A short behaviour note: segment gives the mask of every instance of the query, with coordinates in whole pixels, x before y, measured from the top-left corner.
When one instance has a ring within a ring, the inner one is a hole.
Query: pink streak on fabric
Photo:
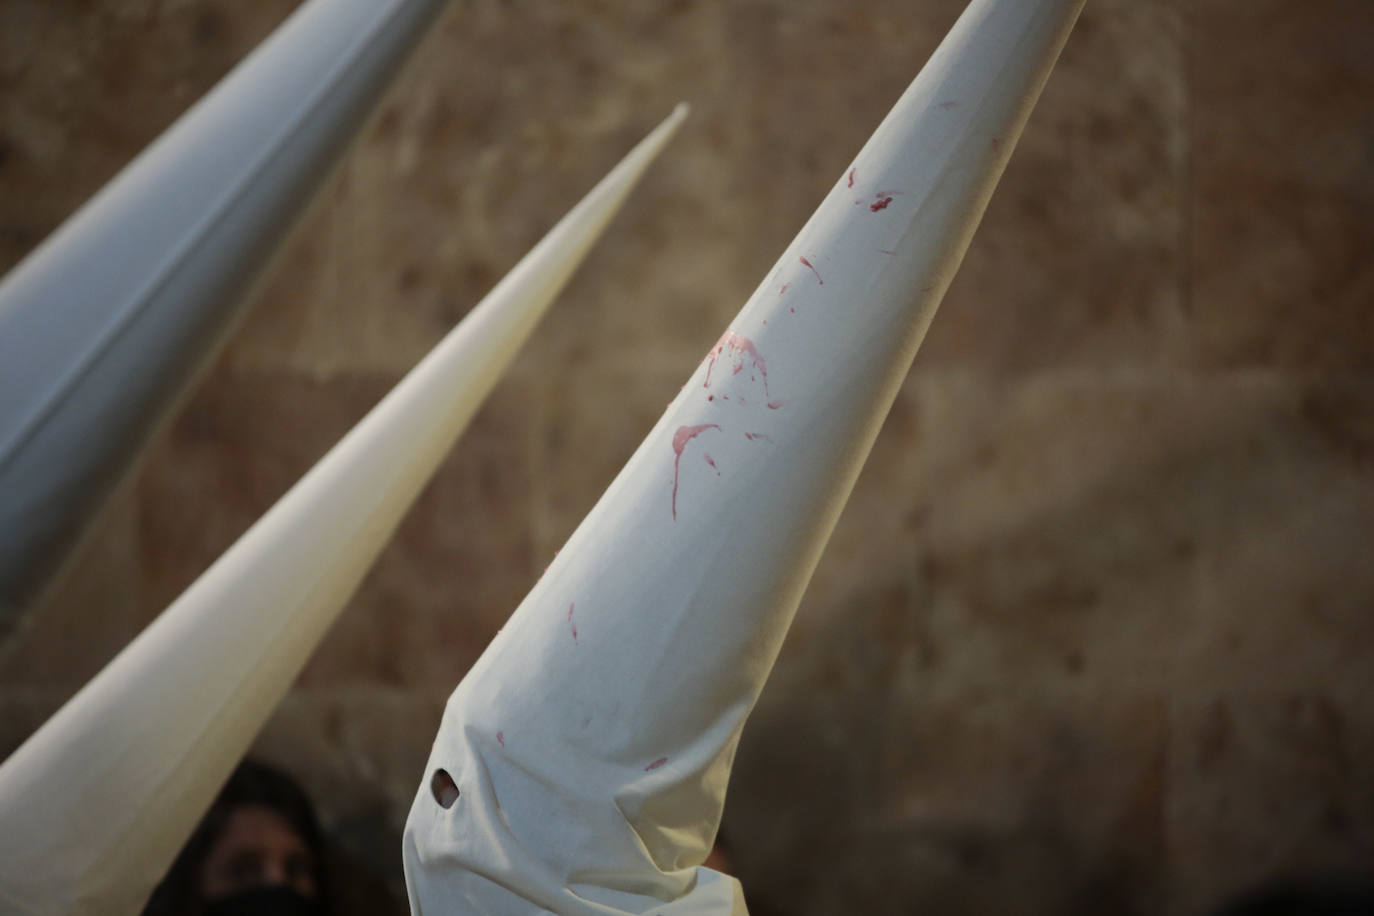
[[[573,618],[575,602],[570,604],[567,616],[567,619],[570,625],[571,634],[574,641],[576,644],[578,637],[578,633],[576,624]]]
[[[784,283],[779,290],[779,295],[785,294],[790,287],[791,283]]]
[[[780,401],[769,401],[766,406],[770,409],[775,410],[779,409],[784,406],[784,403]]]
[[[672,495],[672,515],[675,522],[676,519],[676,498],[678,486],[680,460],[684,449],[689,441],[709,429],[721,430],[718,424],[704,424],[693,426],[682,426],[675,432],[672,442],[673,450],[675,454],[674,471],[674,479]]]
[[[720,473],[715,461],[709,453],[703,453],[703,456],[706,463],[719,475]]]
[[[758,433],[744,432],[744,436],[751,441],[763,440],[771,443],[772,441],[770,437],[765,434]]]
[[[855,168],[851,168],[848,177],[848,187],[851,188],[854,186],[855,178]]]
[[[659,768],[666,764],[668,761],[668,757],[662,757],[646,766],[644,772],[650,772]]]
[[[728,330],[707,354],[709,363],[703,386],[709,388],[712,371],[717,360],[727,348],[739,355],[739,361],[735,366],[732,374],[736,374],[743,368],[745,357],[752,359],[752,364],[762,376],[766,397],[768,393],[768,384],[766,363],[751,340]]]
[[[817,277],[818,285],[823,285],[823,280],[814,266],[804,256],[799,258],[800,263],[812,271],[813,274]]]
[[[504,735],[503,731],[498,731],[496,735],[498,742],[501,747],[505,748],[505,742]]]

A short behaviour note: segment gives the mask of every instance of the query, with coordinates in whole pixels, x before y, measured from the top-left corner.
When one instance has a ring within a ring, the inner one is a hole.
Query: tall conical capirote
[[[437,347],[175,602],[0,767],[0,912],[19,914],[122,914],[136,913],[411,504],[548,305],[685,115],[683,106],[645,139],[545,237]]]
[[[734,749],[819,555],[1036,98],[1079,12],[1083,0],[975,0],[717,343],[647,438],[451,697],[407,825],[403,849],[414,916],[463,911],[509,914],[549,911],[568,916],[744,912],[737,882],[702,866],[717,830]]]
[[[18,624],[157,425],[227,337],[259,275],[438,13],[445,0],[313,0],[304,4],[254,52],[0,282],[0,639]]]

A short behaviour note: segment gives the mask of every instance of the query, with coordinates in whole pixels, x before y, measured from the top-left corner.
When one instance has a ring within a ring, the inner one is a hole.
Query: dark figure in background
[[[331,911],[324,866],[325,844],[313,807],[302,789],[283,772],[247,760],[232,775],[143,911],[145,916],[327,916]]]

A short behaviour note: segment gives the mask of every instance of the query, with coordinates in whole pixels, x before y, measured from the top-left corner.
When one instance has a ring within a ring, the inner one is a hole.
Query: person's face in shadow
[[[315,877],[317,863],[305,842],[282,815],[264,805],[248,804],[239,806],[231,812],[224,830],[211,848],[201,868],[199,878],[201,898],[210,903],[255,890],[274,888],[289,889],[312,901],[318,894]]]

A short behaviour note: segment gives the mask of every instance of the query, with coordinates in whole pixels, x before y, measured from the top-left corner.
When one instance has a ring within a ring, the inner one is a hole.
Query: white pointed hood
[[[544,311],[686,113],[682,106],[640,144],[532,250],[444,340],[190,588],[0,767],[0,910],[8,914],[113,914],[137,912],[432,473]]]
[[[1014,144],[1082,5],[1082,0],[974,0],[937,51],[705,359],[644,442],[451,698],[405,832],[404,852],[413,913],[423,916],[452,912],[594,914],[743,912],[737,882],[699,866],[717,829],[736,743],[828,536]]]
[[[313,0],[304,4],[233,71],[0,282],[0,628],[0,640],[17,624],[102,502],[132,464],[148,436],[227,337],[258,277],[442,8],[445,0]]]

